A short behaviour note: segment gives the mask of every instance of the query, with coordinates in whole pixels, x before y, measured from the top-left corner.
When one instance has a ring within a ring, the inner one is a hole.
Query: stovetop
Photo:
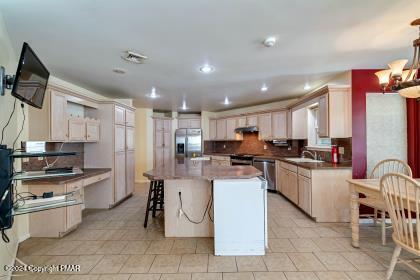
[[[234,158],[239,159],[251,159],[256,156],[258,156],[258,154],[235,154],[233,155],[232,155],[229,157],[236,159]]]

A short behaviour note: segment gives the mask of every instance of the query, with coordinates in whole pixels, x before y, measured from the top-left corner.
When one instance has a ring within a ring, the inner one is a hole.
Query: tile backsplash
[[[53,163],[57,159],[56,164],[55,162],[54,167],[75,167],[84,168],[84,143],[64,143],[61,150],[64,151],[73,151],[77,153],[75,156],[51,157],[46,157],[49,164]],[[42,170],[42,168],[46,166],[46,162],[44,159],[40,160],[37,158],[29,158],[29,161],[22,162],[22,170],[27,171],[31,171]],[[62,143],[46,142],[46,151],[59,151]],[[25,142],[22,143],[22,148],[26,147],[25,146]]]

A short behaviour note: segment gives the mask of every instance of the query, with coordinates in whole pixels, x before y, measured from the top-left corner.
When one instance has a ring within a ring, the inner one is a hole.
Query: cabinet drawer
[[[297,171],[298,167],[295,165],[291,164],[281,161],[280,164],[281,167],[290,171],[297,173]]]
[[[108,172],[103,174],[102,174],[87,178],[83,180],[83,186],[87,186],[103,180],[110,177],[110,172]]]
[[[83,180],[78,180],[80,181],[77,181],[66,184],[66,192],[70,192],[80,190],[83,186]]]
[[[213,160],[222,161],[229,161],[230,163],[230,157],[220,156],[211,156],[212,161]]]
[[[298,174],[304,176],[308,178],[311,178],[311,170],[309,169],[307,169],[299,167],[298,170]]]

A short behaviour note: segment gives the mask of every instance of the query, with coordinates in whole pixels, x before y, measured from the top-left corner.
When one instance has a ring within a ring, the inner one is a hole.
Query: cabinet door
[[[259,137],[259,138],[263,140],[267,140],[271,139],[272,132],[271,123],[271,113],[267,113],[265,114],[260,114],[258,117]]]
[[[86,137],[87,141],[93,141],[91,142],[99,141],[100,137],[100,122],[98,121],[88,121],[86,124]]]
[[[193,128],[197,129],[201,128],[201,119],[190,119],[189,126],[189,128]]]
[[[81,223],[82,219],[82,205],[75,205],[67,207],[66,208],[66,231]],[[75,191],[77,195],[81,196],[80,195],[81,190],[83,186],[83,184],[82,180],[80,180],[73,183],[70,183],[66,185],[66,192],[71,192]]]
[[[86,123],[84,119],[82,118],[70,118],[68,122],[68,129],[69,131],[68,135],[69,135],[68,139],[71,141],[86,141]]]
[[[235,131],[236,127],[236,119],[234,118],[230,118],[226,120],[226,139],[230,140],[234,140],[236,139],[236,135]]]
[[[126,195],[126,161],[125,152],[117,152],[119,153],[115,153],[115,164],[114,168],[115,172],[115,202],[117,202],[124,198]]]
[[[288,195],[289,195],[288,197],[293,203],[298,204],[299,195],[298,194],[298,174],[290,171],[288,171]]]
[[[288,175],[287,170],[281,167],[280,166],[278,170],[279,176],[279,182],[277,186],[277,190],[281,193],[287,197],[289,196],[288,187]]]
[[[126,153],[126,194],[128,195],[133,193],[134,192],[135,180],[135,152],[133,151],[129,151],[127,152]]]
[[[302,108],[296,110],[292,112],[292,139],[307,139],[307,122],[308,124],[307,110],[306,108]]]
[[[303,176],[299,174],[298,184],[298,188],[299,188],[298,192],[299,200],[298,198],[299,203],[298,204],[300,208],[310,215],[311,215],[311,179]]]
[[[126,127],[126,150],[133,151],[135,148],[135,129],[132,127]]]
[[[165,119],[164,121],[163,119],[163,130],[166,132],[171,132],[172,122],[173,121],[169,119]]]
[[[164,132],[163,137],[163,148],[162,146],[163,152],[163,164],[166,165],[171,161],[171,156],[172,158],[171,151],[172,141],[171,132]]]
[[[52,90],[51,93],[51,114],[50,118],[51,124],[51,140],[56,141],[68,141],[68,123],[67,102],[67,98],[65,94]]]
[[[124,152],[126,143],[125,142],[125,133],[126,135],[125,129],[126,127],[122,125],[115,125],[115,152]]]
[[[178,119],[178,128],[189,128],[190,122],[189,124],[189,119]]]
[[[154,153],[154,168],[164,165],[164,151],[163,147],[157,147],[159,148],[155,148]]]
[[[319,97],[318,106],[318,119],[317,117],[318,123],[318,133],[319,137],[328,137],[329,135],[329,129],[328,102],[328,95],[326,94],[324,95]]]
[[[236,128],[241,127],[246,127],[247,125],[246,117],[238,117],[237,120],[237,124]]]
[[[115,114],[114,118],[115,124],[124,125],[125,125],[126,120],[125,119],[125,108],[117,106],[115,106],[114,114]]]
[[[218,140],[221,140],[226,139],[226,119],[218,119],[216,122],[216,136]]]
[[[287,111],[279,111],[281,112],[276,112],[272,113],[272,135],[273,139],[286,139],[288,138],[287,133]]]
[[[158,131],[163,131],[164,129],[164,120],[162,119],[156,119],[154,120],[155,130]]]
[[[136,126],[135,125],[135,112],[131,110],[126,109],[125,111],[126,125],[132,127]]]
[[[253,116],[248,116],[246,117],[247,125],[248,126],[258,126],[258,116],[256,115],[251,115]]]
[[[210,120],[209,123],[209,140],[215,140],[217,136],[216,133],[216,120]]]

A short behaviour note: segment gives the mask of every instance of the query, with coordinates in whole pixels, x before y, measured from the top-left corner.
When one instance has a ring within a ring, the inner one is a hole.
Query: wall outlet
[[[268,145],[264,144],[263,149],[266,150],[267,150],[267,146]]]
[[[38,159],[37,157],[38,161],[43,161],[44,159],[44,157],[38,157]]]
[[[339,147],[338,150],[339,150],[339,154],[344,154],[344,147]]]
[[[226,147],[225,143],[223,146],[223,149],[227,148]]]
[[[22,162],[25,163],[29,162],[29,158],[22,158]]]
[[[289,151],[293,149],[292,148],[291,146],[288,146],[288,149]]]

